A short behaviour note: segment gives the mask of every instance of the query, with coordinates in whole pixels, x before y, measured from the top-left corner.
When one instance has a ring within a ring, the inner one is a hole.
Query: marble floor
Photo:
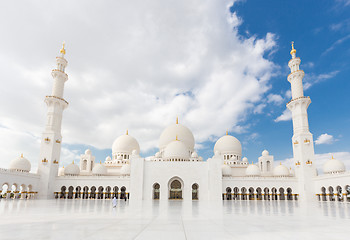
[[[88,240],[95,239],[188,239],[300,239],[328,239],[350,239],[350,203],[324,202],[319,202],[304,204],[294,201],[226,201],[214,204],[206,202],[193,201],[155,201],[136,203],[120,201],[116,208],[112,208],[110,200],[1,200],[0,201],[0,240],[11,239],[84,239]]]

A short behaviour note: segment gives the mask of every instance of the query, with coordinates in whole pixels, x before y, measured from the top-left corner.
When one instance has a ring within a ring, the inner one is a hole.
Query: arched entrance
[[[192,185],[192,200],[198,200],[198,183],[197,185],[196,183]]]
[[[159,200],[160,198],[160,185],[157,183],[156,182],[153,186],[153,199]]]
[[[169,189],[170,191],[169,195],[169,199],[182,199],[182,184],[179,179],[173,179],[170,183]]]

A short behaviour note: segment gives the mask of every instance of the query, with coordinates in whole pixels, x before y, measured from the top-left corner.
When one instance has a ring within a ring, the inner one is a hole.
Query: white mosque
[[[288,109],[292,112],[293,126],[292,142],[295,166],[289,169],[283,165],[274,166],[274,157],[267,150],[263,151],[256,164],[248,162],[247,158],[242,156],[242,146],[238,139],[227,134],[218,139],[214,147],[214,155],[205,161],[194,149],[195,140],[191,130],[177,121],[163,131],[159,139],[159,151],[153,156],[143,158],[139,155],[140,151],[139,142],[127,133],[115,139],[112,145],[112,155],[107,157],[104,162],[95,163],[95,158],[89,149],[81,155],[79,165],[73,162],[64,168],[59,168],[62,137],[61,132],[62,113],[69,103],[63,98],[64,84],[68,79],[65,69],[67,65],[64,44],[57,59],[57,68],[51,71],[54,82],[51,95],[44,97],[48,108],[45,130],[42,135],[38,169],[37,173],[30,173],[31,167],[30,161],[22,156],[10,162],[9,169],[0,169],[1,197],[8,199],[28,199],[32,198],[49,199],[54,198],[77,199],[92,199],[129,198],[134,201],[138,201],[155,199],[160,200],[176,199],[185,201],[200,200],[220,201],[225,200],[295,200],[350,201],[350,172],[346,172],[344,163],[336,159],[329,159],[323,166],[323,175],[319,175],[313,163],[315,159],[313,137],[309,130],[307,110],[311,101],[309,97],[304,96],[302,80],[305,73],[299,69],[300,61],[292,44],[292,58],[288,64],[291,71],[287,79],[291,84],[292,98],[287,104]]]

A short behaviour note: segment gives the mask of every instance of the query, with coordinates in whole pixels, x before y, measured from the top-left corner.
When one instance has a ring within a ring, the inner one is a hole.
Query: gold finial
[[[21,153],[21,158],[23,158],[23,153]]]
[[[128,128],[126,131],[126,135],[128,135]]]
[[[75,164],[73,159],[72,164]]]
[[[176,141],[179,141],[178,138],[177,134],[176,137]]]
[[[228,130],[226,130],[226,135],[228,135]]]
[[[333,155],[332,154],[332,159],[334,159]]]
[[[290,53],[292,55],[296,53],[296,49],[294,49],[294,41],[291,42],[292,48],[292,49]]]
[[[176,124],[178,124],[178,116],[176,119]]]
[[[283,165],[281,163],[280,161],[280,165]]]
[[[62,45],[62,50],[61,48],[60,53],[62,53],[64,56],[66,54],[65,45],[65,40]]]
[[[252,163],[253,165],[253,160]]]
[[[61,168],[64,168],[64,164],[63,167]]]
[[[102,164],[101,160],[100,159],[100,164]]]

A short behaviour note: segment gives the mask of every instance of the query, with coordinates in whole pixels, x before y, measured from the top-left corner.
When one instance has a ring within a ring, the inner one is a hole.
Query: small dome
[[[100,162],[99,164],[95,164],[94,169],[93,167],[92,174],[95,175],[107,175],[107,168]]]
[[[323,172],[327,174],[329,174],[345,172],[345,167],[344,163],[337,159],[334,159],[332,156],[332,159],[328,160],[323,166]]]
[[[281,164],[277,166],[276,166],[273,171],[273,175],[276,176],[282,177],[283,176],[289,176],[290,174],[290,173],[289,169],[285,166]]]
[[[216,143],[214,147],[214,154],[217,150],[220,154],[235,154],[241,156],[242,152],[242,149],[240,141],[236,138],[230,135],[226,135],[222,137],[216,142]]]
[[[223,164],[222,167],[222,175],[225,176],[230,176],[231,174],[231,167],[226,164]]]
[[[86,149],[85,151],[85,155],[91,155],[91,150],[90,149]]]
[[[194,151],[194,146],[195,142],[194,137],[191,131],[186,127],[180,124],[176,123],[169,126],[162,132],[160,137],[159,140],[159,149],[162,151],[164,149],[177,137],[177,139],[181,141],[186,147],[188,152],[189,151]]]
[[[242,162],[248,163],[248,158],[246,157],[245,156],[242,160]]]
[[[159,152],[158,151],[155,155],[156,158],[161,158],[161,153]]]
[[[130,175],[130,173],[131,169],[130,164],[124,164],[121,169],[121,171],[120,171],[122,175]]]
[[[192,158],[198,158],[198,154],[195,152],[194,151],[191,155]]]
[[[65,171],[64,167],[60,167],[62,168],[59,168],[58,172],[58,176],[64,176],[64,171]]]
[[[111,157],[109,156],[107,156],[105,160],[105,161],[109,162],[107,161],[111,161]]]
[[[28,159],[24,158],[22,153],[22,155],[21,156],[15,159],[10,162],[10,166],[9,169],[10,169],[18,171],[29,172],[31,169],[31,164]]]
[[[262,156],[268,156],[269,154],[270,153],[266,150],[265,149],[262,153]]]
[[[183,159],[188,160],[190,156],[189,155],[189,151],[187,147],[182,141],[176,140],[168,144],[164,151],[164,158],[167,159],[173,159],[171,158],[179,159]]]
[[[64,172],[66,176],[67,175],[78,175],[80,174],[80,170],[78,166],[74,163],[74,161],[66,167]]]
[[[246,172],[245,172],[247,176],[260,176],[260,170],[258,166],[252,163],[253,164],[251,164],[247,167]]]
[[[132,155],[136,156],[137,154],[138,156],[138,151],[135,149],[132,151]]]
[[[118,153],[122,153],[131,154],[133,150],[136,150],[137,154],[141,151],[140,150],[139,144],[135,138],[127,134],[126,134],[118,137],[113,143],[112,147],[112,151],[113,155],[117,154]]]
[[[203,161],[203,157],[199,156],[198,159],[199,161]]]

